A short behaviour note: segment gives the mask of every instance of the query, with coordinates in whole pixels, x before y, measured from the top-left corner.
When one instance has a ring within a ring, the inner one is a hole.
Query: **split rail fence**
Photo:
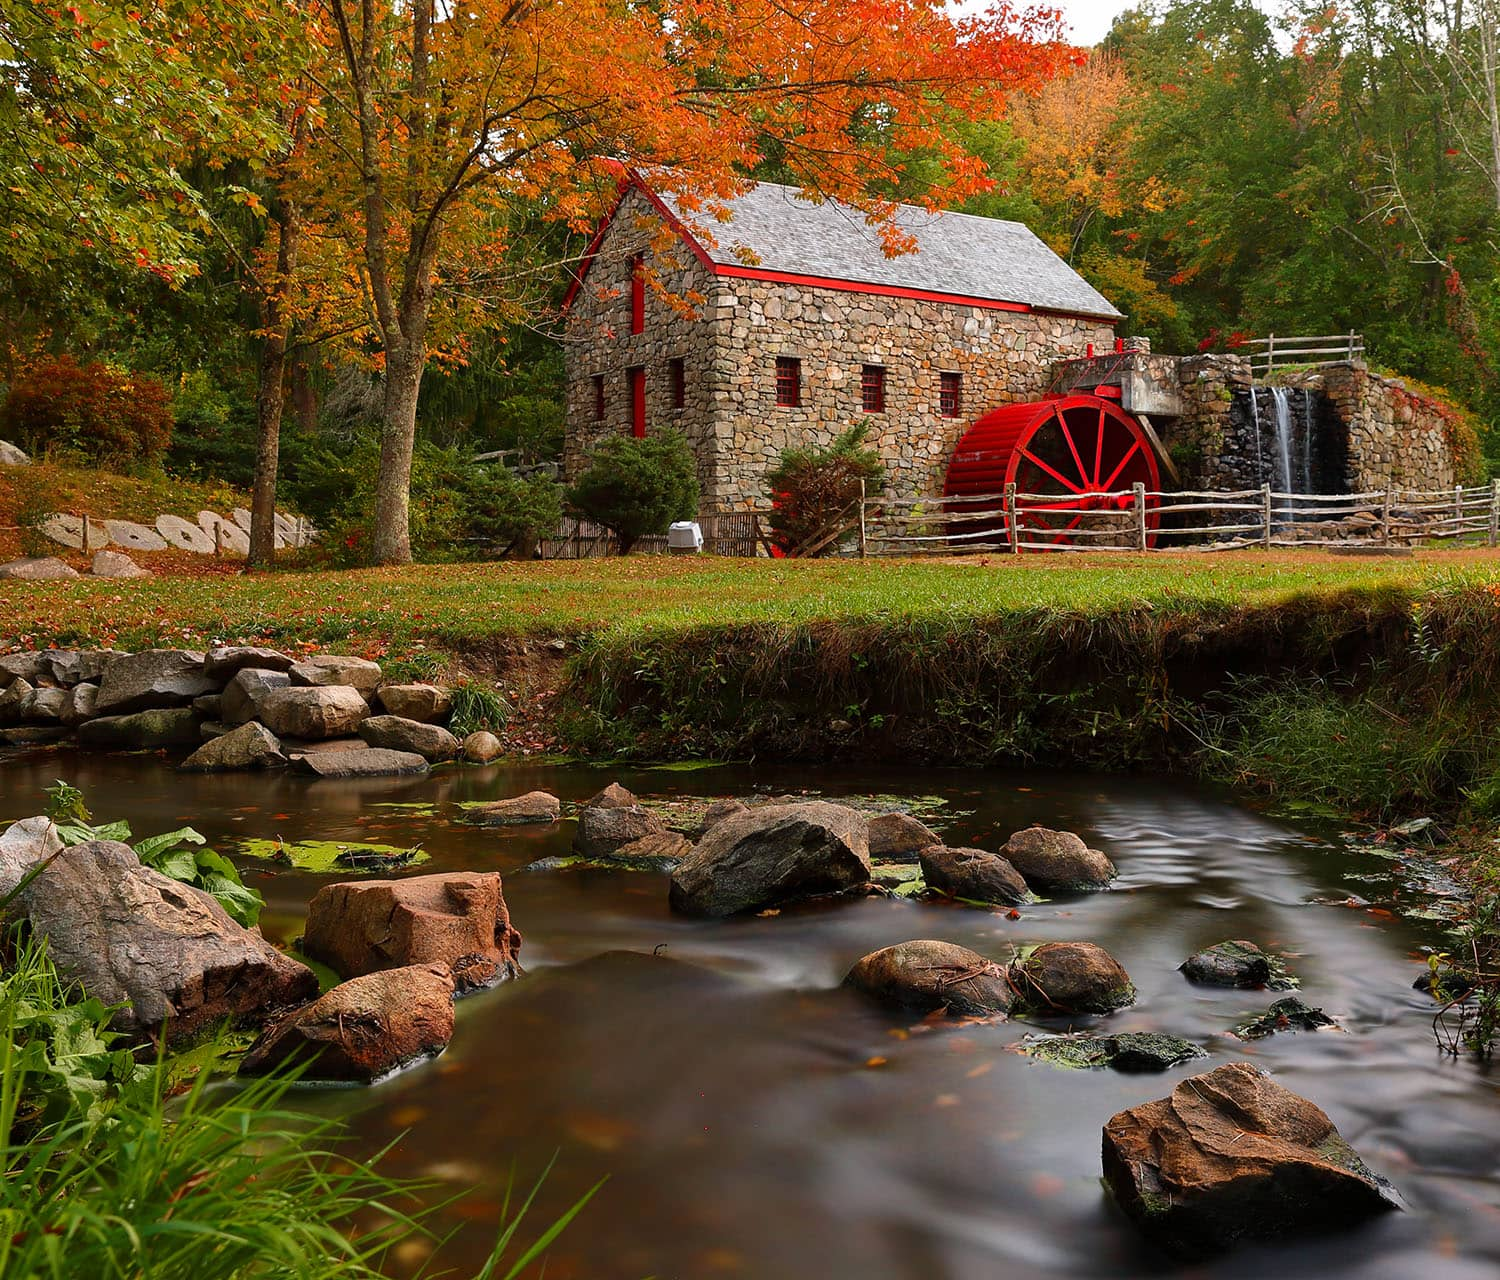
[[[1064,552],[1173,550],[1224,551],[1238,548],[1400,546],[1437,542],[1494,547],[1500,544],[1500,479],[1488,485],[1432,491],[1387,490],[1335,495],[1289,494],[1271,490],[1150,492],[1141,485],[1108,494],[1092,494],[1069,507],[1066,495],[1018,493],[1013,486],[998,494],[914,499],[867,498],[843,551],[863,555],[906,555],[1044,551]]]
[[[759,512],[753,511],[707,513],[697,517],[704,539],[703,554],[736,557],[750,557],[769,552],[768,535]],[[540,541],[539,554],[542,559],[585,559],[616,555],[617,541],[608,530],[590,521],[565,517],[553,535]],[[633,551],[648,554],[667,554],[668,548],[666,535],[644,536],[634,544]]]

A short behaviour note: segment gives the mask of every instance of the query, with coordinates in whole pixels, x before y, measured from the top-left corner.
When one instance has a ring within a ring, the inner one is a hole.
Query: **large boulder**
[[[249,1018],[310,999],[318,993],[317,979],[309,969],[283,955],[258,933],[234,922],[212,896],[143,866],[128,845],[94,840],[65,850],[24,889],[17,901],[35,936],[46,938],[49,956],[61,975],[107,1005],[122,1005],[114,1020],[122,1030],[155,1036],[163,1030],[173,1040],[187,1038],[225,1018]]]
[[[1257,944],[1243,940],[1232,940],[1216,944],[1194,953],[1178,968],[1191,981],[1201,985],[1248,988],[1263,986],[1270,981],[1272,974],[1271,959]]]
[[[1045,943],[1011,965],[1010,981],[1017,994],[1017,1004],[1036,1015],[1090,1013],[1108,1013],[1134,1002],[1135,991],[1126,971],[1105,949],[1089,942]]]
[[[22,722],[27,704],[35,692],[35,688],[29,680],[18,676],[10,681],[0,693],[0,724],[16,724]]]
[[[1106,887],[1114,878],[1116,869],[1106,855],[1090,848],[1075,834],[1036,826],[1014,833],[1000,852],[1021,874],[1032,888],[1042,892],[1088,890]]]
[[[291,1013],[266,1028],[241,1061],[240,1075],[264,1075],[283,1067],[299,1068],[305,1080],[370,1083],[409,1063],[438,1054],[452,1040],[454,976],[446,964],[422,964],[362,975],[334,987],[310,1004]]]
[[[83,654],[76,650],[56,649],[45,650],[44,669],[55,683],[64,687],[72,687],[84,679],[83,670]]]
[[[676,870],[685,856],[692,851],[693,844],[687,837],[676,831],[669,830],[664,832],[649,834],[619,847],[605,861],[624,865],[636,870],[670,873]]]
[[[152,572],[140,565],[127,554],[103,548],[94,554],[91,564],[91,573],[97,577],[124,580],[154,577]]]
[[[941,838],[923,823],[907,813],[889,813],[871,817],[868,824],[868,847],[872,861],[913,862],[922,849],[942,843]]]
[[[211,772],[285,767],[287,759],[276,736],[257,722],[249,722],[212,738],[186,759],[178,768],[187,772]]]
[[[13,579],[38,581],[76,578],[80,576],[77,571],[60,559],[53,557],[23,557],[0,564],[0,579]]]
[[[625,806],[588,806],[579,813],[573,844],[574,851],[587,858],[606,858],[623,846],[647,836],[665,833],[667,828],[662,820],[652,811],[636,804]]]
[[[313,655],[293,664],[289,671],[294,685],[311,687],[352,686],[365,696],[374,695],[383,675],[378,663],[356,657],[320,654]]]
[[[284,672],[254,667],[240,669],[228,679],[220,696],[219,718],[230,725],[248,722],[257,718],[259,699],[272,690],[290,688],[291,677]]]
[[[611,782],[585,802],[585,808],[617,808],[632,807],[638,805],[638,798],[626,788],[617,782]]]
[[[445,688],[427,684],[416,683],[382,685],[377,692],[377,697],[384,710],[392,715],[425,723],[438,721],[450,711],[452,703],[450,691]]]
[[[190,707],[152,709],[131,714],[100,717],[89,720],[78,727],[78,740],[81,745],[92,748],[111,750],[149,750],[172,746],[195,745],[200,741],[198,718]]]
[[[958,1016],[982,1016],[1008,1013],[1013,997],[1004,966],[958,944],[933,940],[914,940],[879,950],[861,958],[846,975],[844,984],[862,991],[888,1005],[926,1012],[941,1009]]]
[[[69,691],[69,696],[61,717],[64,725],[75,727],[95,716],[98,690],[98,685],[93,683],[80,683]]]
[[[673,874],[669,899],[673,908],[690,915],[722,917],[798,899],[847,891],[869,881],[870,873],[866,817],[847,807],[822,801],[759,806],[723,819],[709,831]]]
[[[17,446],[7,441],[0,440],[0,466],[24,466],[30,464],[30,458],[24,451]]]
[[[558,798],[546,792],[537,790],[515,797],[471,806],[466,812],[467,820],[478,825],[495,826],[549,824],[559,820],[561,808]]]
[[[58,687],[44,687],[34,689],[26,699],[21,709],[22,720],[36,724],[57,724],[61,722],[64,713],[70,701],[69,691]]]
[[[1029,901],[1031,897],[1025,880],[1005,858],[983,850],[972,848],[950,848],[939,843],[922,848],[918,856],[924,880],[930,888],[953,897],[984,903],[1017,904]]]
[[[347,977],[417,964],[442,963],[472,971],[475,959],[483,961],[493,980],[516,975],[521,936],[511,925],[499,873],[455,872],[410,877],[398,880],[358,880],[325,885],[310,901],[302,946],[303,952]]]
[[[1401,1205],[1390,1185],[1372,1173],[1320,1108],[1243,1063],[1232,1063],[1180,1082],[1169,1097],[1124,1110],[1108,1120],[1103,1132],[1104,1179],[1123,1209],[1158,1245],[1179,1256],[1198,1259],[1248,1241],[1273,1241],[1343,1229]]]
[[[204,670],[214,680],[226,681],[241,670],[252,669],[285,673],[293,664],[293,659],[280,651],[265,647],[249,646],[218,646],[209,650],[205,657]]]
[[[458,756],[462,746],[457,738],[446,729],[436,725],[388,714],[370,716],[359,723],[357,730],[361,738],[372,747],[414,753],[420,755],[431,762],[449,760]]]
[[[14,890],[28,870],[43,859],[61,850],[62,843],[54,821],[43,814],[13,822],[0,835],[0,896],[7,895]]]
[[[17,679],[23,679],[33,684],[48,677],[50,670],[50,650],[35,650],[12,653],[0,657],[0,687],[7,686]]]
[[[104,671],[96,701],[96,712],[102,716],[119,715],[152,708],[187,706],[198,696],[216,689],[215,683],[204,674],[204,656],[201,652],[167,649],[152,649],[117,658]]]
[[[338,737],[353,733],[369,714],[369,708],[360,692],[355,688],[344,684],[318,687],[293,687],[266,690],[256,701],[257,718],[277,735],[314,740]]]
[[[695,835],[700,840],[704,835],[721,821],[736,814],[746,812],[749,806],[737,798],[725,798],[712,802],[704,812],[697,825]]]
[[[354,747],[335,751],[307,750],[291,756],[295,771],[326,779],[347,779],[377,777],[419,776],[428,772],[429,766],[425,758],[414,753],[367,747],[363,742]]]

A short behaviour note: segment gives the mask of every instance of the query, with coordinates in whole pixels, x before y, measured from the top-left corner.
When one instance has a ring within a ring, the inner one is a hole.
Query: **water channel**
[[[1397,1184],[1410,1210],[1321,1241],[1243,1252],[1181,1273],[1195,1276],[1493,1280],[1500,1263],[1500,1078],[1434,1047],[1431,1000],[1410,988],[1439,927],[1388,910],[1409,893],[1398,862],[1349,849],[1332,830],[1270,818],[1214,793],[1174,782],[1045,773],[742,766],[687,771],[550,766],[439,769],[425,779],[345,784],[272,776],[181,776],[154,756],[112,757],[53,752],[0,760],[0,817],[39,811],[42,789],[60,776],[83,788],[98,819],[128,818],[138,836],[191,823],[226,853],[247,837],[420,843],[432,859],[413,871],[498,870],[523,944],[524,979],[461,1001],[454,1043],[442,1057],[368,1090],[298,1090],[296,1105],[346,1118],[364,1152],[393,1143],[388,1170],[437,1180],[436,1196],[468,1191],[443,1219],[456,1232],[440,1255],[457,1276],[471,1276],[491,1237],[509,1177],[524,1187],[556,1156],[534,1215],[538,1229],[602,1176],[610,1180],[551,1252],[549,1280],[947,1280],[1156,1276],[1177,1270],[1143,1243],[1100,1188],[1100,1127],[1116,1110],[1166,1094],[1186,1074],[1246,1059],[1325,1108],[1369,1164]],[[874,898],[716,924],[671,915],[665,876],[591,870],[520,873],[529,861],[566,851],[572,823],[528,834],[462,826],[459,804],[543,788],[575,803],[614,778],[645,797],[791,792],[927,797],[923,816],[952,843],[997,848],[1011,831],[1034,822],[1075,830],[1111,855],[1122,873],[1113,891],[1052,901],[1004,913]],[[1002,958],[1012,946],[1065,938],[1097,941],[1122,961],[1140,991],[1136,1005],[1106,1019],[1110,1029],[1167,1031],[1200,1042],[1212,1056],[1159,1075],[1063,1071],[1013,1051],[1024,1036],[1067,1024],[942,1025],[887,1013],[838,985],[853,960],[875,948],[919,937],[946,938]],[[1336,1016],[1346,1030],[1238,1041],[1229,1031],[1277,994],[1192,987],[1176,968],[1198,946],[1245,937],[1286,956],[1307,1001]],[[247,880],[266,896],[265,933],[283,943],[299,933],[304,903],[327,878],[240,858]]]

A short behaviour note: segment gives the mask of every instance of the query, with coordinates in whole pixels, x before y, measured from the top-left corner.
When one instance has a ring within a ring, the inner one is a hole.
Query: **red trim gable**
[[[1053,314],[1096,320],[1111,327],[1118,323],[1118,318],[1082,312],[1036,307],[1023,303],[799,273],[786,272],[716,262],[660,198],[634,172],[622,179],[616,200],[591,241],[563,301],[564,313],[571,307],[598,252],[599,247],[630,189],[637,189],[645,196],[665,222],[684,242],[707,270],[716,277],[739,278],[822,288],[838,291],[933,302],[1025,314]]]

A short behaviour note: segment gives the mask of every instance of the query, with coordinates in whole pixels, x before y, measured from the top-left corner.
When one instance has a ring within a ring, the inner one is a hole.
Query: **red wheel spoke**
[[[1073,511],[1078,509],[1078,499],[1066,499],[1055,503],[1039,502],[1029,502],[1022,504],[1024,509],[1036,511]]]
[[[1057,531],[1052,540],[1056,544],[1070,543],[1072,541],[1067,537],[1068,533],[1079,525],[1083,518],[1081,513],[1062,529]]]
[[[1095,488],[1099,487],[1102,470],[1103,447],[1104,441],[1106,414],[1105,408],[1101,407],[1099,413],[1096,441],[1095,459],[1092,483]]]
[[[1114,482],[1124,469],[1131,458],[1140,448],[1139,440],[1132,442],[1130,449],[1125,453],[1107,480],[1103,482],[1099,489],[1104,492],[1109,492]]]
[[[1090,478],[1086,470],[1065,416],[1059,412],[1056,416],[1059,429],[1063,435],[1078,471],[1080,479],[1085,489],[1090,483]]]
[[[1028,460],[1054,478],[1072,493],[1079,494],[1083,492],[1081,488],[1071,482],[1055,469],[1026,449],[1021,449],[1021,456]]]

